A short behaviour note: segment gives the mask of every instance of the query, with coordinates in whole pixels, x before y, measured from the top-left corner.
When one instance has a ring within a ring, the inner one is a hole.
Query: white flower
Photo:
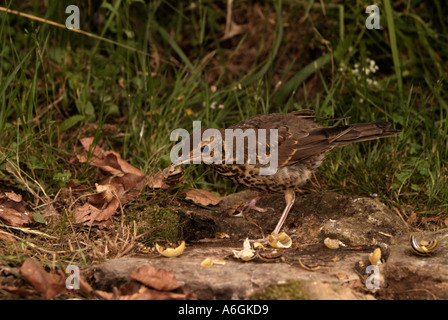
[[[379,68],[374,60],[367,58],[366,59],[366,65],[364,70],[364,74],[371,77],[366,77],[366,83],[369,85],[378,86],[378,82],[377,81],[372,79],[371,76],[375,73],[379,70]],[[360,72],[360,63],[355,63],[353,66],[352,72],[355,76],[356,80],[361,81],[362,77],[361,73]]]

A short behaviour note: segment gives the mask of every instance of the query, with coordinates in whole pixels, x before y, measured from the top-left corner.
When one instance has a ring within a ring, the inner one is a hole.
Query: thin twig
[[[79,33],[83,35],[110,43],[132,51],[142,54],[146,56],[151,56],[146,52],[142,51],[129,46],[110,39],[105,38],[79,29],[73,29],[75,28],[69,29],[64,25],[53,21],[28,14],[14,10],[9,9],[4,7],[0,7],[0,11],[24,17],[32,20],[37,21],[68,30],[74,32]]]

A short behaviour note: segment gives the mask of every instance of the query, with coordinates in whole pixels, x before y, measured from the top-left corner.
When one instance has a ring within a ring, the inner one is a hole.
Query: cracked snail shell
[[[411,235],[409,240],[410,242],[411,248],[414,253],[421,256],[429,256],[431,255],[437,250],[438,246],[438,240],[426,241],[423,240],[418,243],[414,235]]]

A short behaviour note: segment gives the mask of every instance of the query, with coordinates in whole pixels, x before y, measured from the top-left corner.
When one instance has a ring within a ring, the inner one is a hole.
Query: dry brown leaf
[[[186,192],[186,200],[190,200],[197,204],[204,205],[204,206],[211,205],[216,205],[222,201],[222,198],[208,191],[199,189],[194,189],[196,190],[190,190]]]
[[[5,207],[2,205],[0,205],[0,218],[8,225],[16,227],[22,227],[28,225],[33,222],[33,220],[28,212],[19,212],[16,210],[12,208]]]
[[[413,211],[409,217],[406,222],[408,223],[406,224],[413,225],[417,222],[417,214],[414,212]]]
[[[133,281],[129,281],[118,288],[114,287],[112,292],[108,292],[97,290],[94,291],[94,294],[97,298],[105,300],[177,300],[196,299],[195,295],[188,292],[184,293],[180,292],[160,291],[145,287],[145,286],[137,282]]]
[[[33,285],[33,287],[41,293],[46,299],[50,299],[54,297],[59,294],[63,293],[66,289],[65,280],[65,276],[63,273],[57,274],[53,274],[46,272],[43,266],[33,258],[28,258],[22,265],[19,270],[20,274]]]
[[[120,154],[117,153],[112,151],[108,151],[107,153],[106,151],[105,163],[111,165],[117,166],[123,173],[128,173],[140,176],[143,176],[144,174],[142,171],[129,164],[129,163],[121,158]]]
[[[134,167],[124,160],[121,157],[118,153],[111,151],[104,151],[100,146],[95,146],[92,152],[92,156],[90,161],[90,165],[98,167],[105,171],[110,173],[114,175],[118,175],[120,176],[126,173],[130,173],[138,176],[142,176],[144,175],[142,171]],[[87,153],[90,147],[93,142],[93,137],[89,137],[87,138],[79,139],[84,148],[85,152],[77,156],[79,162],[83,163],[87,162]]]
[[[103,209],[99,209],[93,205],[88,202],[81,206],[75,208],[73,216],[73,222],[77,224],[84,224],[90,226],[97,226],[101,227],[106,228],[110,226],[112,222],[109,220],[116,211],[120,207],[120,203],[118,199],[114,199]]]
[[[8,192],[0,195],[0,219],[4,221],[8,225],[16,227],[22,227],[28,225],[34,221],[31,214],[27,212],[21,196],[16,194],[13,192]]]
[[[72,180],[71,180],[67,183],[66,187],[71,189],[72,192],[84,192],[89,190],[90,189],[86,186],[84,186],[81,184]]]
[[[88,151],[92,143],[93,143],[94,137],[88,137],[80,139],[80,141],[85,150]],[[94,156],[98,158],[103,158],[104,156],[104,151],[101,147],[97,146],[95,146],[95,147],[92,152],[93,152],[93,156]]]
[[[106,300],[114,300],[114,295],[113,293],[100,290],[94,290],[93,293],[93,295],[99,299]]]
[[[22,196],[13,192],[13,191],[9,192],[5,192],[5,196],[9,199],[15,202],[22,202]]]
[[[0,230],[0,240],[3,241],[13,243],[17,242],[17,239],[15,238],[10,234],[4,231]]]
[[[109,227],[112,224],[111,217],[117,210],[122,205],[136,198],[140,193],[144,186],[144,176],[143,172],[124,161],[118,153],[111,151],[104,151],[100,146],[96,146],[92,151],[92,156],[89,164],[98,167],[115,176],[105,178],[100,184],[96,184],[97,193],[88,197],[88,202],[75,208],[73,214],[75,223],[84,224],[91,226]],[[87,162],[87,153],[93,142],[93,137],[79,139],[84,149],[84,153],[76,156],[80,162]]]
[[[32,296],[34,293],[35,295],[35,290],[23,288],[21,287],[12,286],[0,285],[0,290],[8,292],[19,296],[23,298],[26,298]]]
[[[101,180],[100,185],[115,185],[116,190],[116,194],[118,195],[120,200],[123,205],[133,200],[139,196],[145,186],[144,176],[139,176],[131,173],[127,173],[121,176],[117,176],[107,177]],[[118,185],[122,187],[122,189],[117,189]]]
[[[165,183],[164,182],[162,171],[160,171],[153,176],[148,178],[147,183],[147,184],[150,188],[159,189],[168,189],[169,187],[169,185]]]
[[[132,189],[141,190],[144,186],[144,176],[142,176],[130,173],[125,173],[125,174],[121,176],[117,176],[107,177],[101,180],[100,185],[115,184],[122,184],[125,191]]]
[[[124,188],[122,184],[114,184],[100,185],[96,184],[96,186],[98,193],[88,196],[88,202],[74,208],[73,215],[73,222],[76,224],[82,224],[90,226],[97,226],[103,228],[107,228],[111,226],[113,222],[109,220],[113,216],[123,203],[122,199],[124,192]]]
[[[99,290],[94,290],[87,284],[85,284],[83,289],[83,281],[80,281],[81,290],[87,294],[103,300],[178,300],[197,299],[196,295],[178,288],[182,287],[182,283],[177,282],[174,276],[171,272],[161,269],[156,269],[150,265],[146,265],[133,272],[129,277],[129,281],[125,283],[118,288],[114,287],[112,292],[108,292]]]
[[[184,300],[188,298],[189,294],[187,293],[180,293],[165,291],[159,291],[148,288],[144,286],[140,286],[139,291],[133,294],[129,295],[120,295],[119,298],[121,300]]]
[[[150,188],[159,189],[167,189],[172,186],[179,183],[182,179],[184,172],[181,168],[177,167],[170,166],[158,172],[154,176],[147,178],[147,184]]]
[[[123,185],[119,184],[106,184],[104,185],[96,184],[97,193],[93,195],[89,196],[88,201],[97,207],[104,207],[108,203],[110,203],[114,199],[121,199],[124,193]]]
[[[164,269],[157,269],[149,265],[146,265],[139,268],[135,273],[135,271],[128,277],[132,280],[138,281],[146,286],[153,288],[157,290],[166,291],[171,291],[177,289],[183,285],[177,281],[174,275],[170,272]]]
[[[100,146],[95,146],[91,152],[91,158],[89,164],[97,167],[113,175],[112,177],[106,177],[98,184],[96,184],[97,193],[88,196],[88,202],[76,207],[73,212],[73,217],[74,223],[106,228],[112,225],[111,217],[122,205],[136,198],[145,186],[145,177],[143,172],[124,161],[118,153],[111,151],[104,151]],[[88,158],[88,152],[92,145],[93,141],[93,137],[79,139],[85,151],[81,154],[77,155],[79,162],[87,162]],[[80,189],[80,185],[75,185],[76,189]]]

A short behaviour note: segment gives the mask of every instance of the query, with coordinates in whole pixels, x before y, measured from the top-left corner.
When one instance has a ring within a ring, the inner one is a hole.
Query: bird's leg
[[[244,204],[242,208],[241,213],[248,221],[258,227],[263,234],[262,229],[257,223],[254,219],[247,215],[247,214],[251,209],[256,211],[259,212],[265,212],[268,210],[266,209],[257,207],[256,204],[264,195],[266,193],[262,193],[257,194],[259,195],[253,199],[249,202]]]
[[[259,212],[266,212],[269,208],[268,209],[257,207],[256,204],[265,194],[264,192],[261,192],[254,198],[250,201],[244,204],[241,210],[241,214],[252,224],[253,224],[259,228],[261,233],[262,233],[263,237],[262,239],[248,240],[251,242],[266,242],[266,237],[265,239],[263,231],[262,229],[255,220],[248,216],[247,214],[251,209],[256,211]]]
[[[293,190],[288,190],[286,191],[285,192],[285,196],[286,206],[279,221],[278,222],[273,232],[279,234],[282,227],[284,223],[295,200],[295,191]],[[259,239],[249,240],[251,243],[256,242],[267,243],[267,238],[263,236],[263,238]],[[258,198],[260,197],[260,196],[254,199],[254,200]],[[263,233],[263,232],[260,227],[261,232]]]
[[[282,227],[295,200],[295,191],[293,190],[286,190],[285,193],[286,206],[279,221],[278,221],[277,225],[274,230],[274,234],[275,233],[279,234]]]

